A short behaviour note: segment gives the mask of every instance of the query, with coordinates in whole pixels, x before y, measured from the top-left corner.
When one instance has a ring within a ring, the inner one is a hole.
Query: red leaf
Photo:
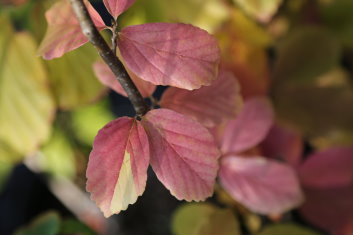
[[[303,143],[301,135],[293,130],[286,127],[278,126],[280,125],[275,124],[270,130],[266,138],[262,144],[261,143],[261,148],[264,156],[284,160],[293,166],[297,166],[301,163],[303,151]]]
[[[290,166],[276,161],[260,157],[252,157],[230,156],[221,159],[221,166],[219,174],[220,181],[225,190],[236,200],[238,201],[254,212],[264,214],[279,214],[298,206],[302,202],[303,198],[302,194],[296,174]]]
[[[38,54],[43,56],[43,58],[49,60],[55,58],[60,57],[67,52],[71,51],[85,44],[88,40],[82,32],[81,28],[74,12],[68,0],[61,0],[52,6],[46,13],[46,17],[48,24],[48,28],[45,36],[38,50]],[[100,31],[106,27],[100,16],[88,1],[84,1],[87,7],[94,23]]]
[[[115,76],[110,69],[105,63],[101,61],[97,61],[93,66],[95,74],[101,83],[112,89],[116,92],[122,95],[127,97],[127,95],[125,91],[115,77]],[[134,83],[137,87],[143,97],[147,97],[151,96],[154,91],[156,87],[156,86],[150,83],[139,78],[131,72],[128,71],[129,74]]]
[[[147,136],[139,121],[126,117],[122,117],[111,122],[101,129],[96,137],[93,145],[93,149],[90,155],[87,171],[87,191],[91,192],[91,197],[102,211],[106,217],[126,209],[129,204],[133,204],[145,189],[147,174],[147,170],[149,162],[149,146]]]
[[[242,99],[240,95],[240,87],[235,77],[231,73],[224,71],[220,71],[218,79],[213,82],[211,86],[204,86],[199,89],[191,91],[172,87],[167,89],[167,90],[163,95],[160,102],[160,106],[164,108],[168,108],[178,112],[192,117],[207,127],[211,127],[225,120],[234,118],[239,112],[242,105]]]
[[[306,200],[304,204],[300,209],[300,213],[306,220],[315,225],[330,232],[330,234],[341,235],[349,235],[353,234],[353,187],[344,187],[346,188],[328,189],[305,189]]]
[[[151,165],[158,178],[178,200],[184,199],[188,201],[194,200],[197,201],[203,200],[212,195],[218,168],[218,158],[220,154],[211,135],[206,128],[197,122],[171,110],[163,109],[157,109],[149,112],[144,116],[142,122],[149,136],[151,155]]]
[[[135,0],[103,0],[104,4],[106,7],[108,11],[113,17],[115,19],[122,13],[128,9],[129,7],[135,3]]]
[[[353,148],[345,148],[334,148],[315,153],[309,156],[307,160],[300,166],[299,170],[299,174],[302,182],[306,187],[317,188],[324,188],[326,189],[331,188],[346,187],[353,184]]]
[[[274,115],[271,105],[267,98],[261,97],[253,98],[246,101],[242,110],[236,119],[229,121],[226,125],[224,129],[223,137],[222,142],[222,149],[223,153],[238,153],[249,149],[255,146],[261,142],[265,138],[269,131],[273,123]]]
[[[128,68],[139,77],[156,85],[169,85],[190,90],[199,88],[203,85],[210,85],[217,76],[220,57],[220,52],[216,40],[205,31],[190,25],[184,24],[155,23],[125,27],[119,34],[119,40],[118,45],[122,56],[125,61]]]

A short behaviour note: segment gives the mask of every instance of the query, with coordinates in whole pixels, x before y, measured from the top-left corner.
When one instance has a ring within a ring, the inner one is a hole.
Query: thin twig
[[[70,0],[71,4],[76,15],[80,23],[82,30],[84,34],[95,47],[98,51],[99,54],[110,68],[123,88],[126,92],[130,101],[133,105],[137,116],[142,116],[148,112],[149,108],[143,98],[141,94],[138,90],[135,85],[132,81],[123,65],[110,48],[106,42],[100,34],[95,26],[83,1],[84,0]]]

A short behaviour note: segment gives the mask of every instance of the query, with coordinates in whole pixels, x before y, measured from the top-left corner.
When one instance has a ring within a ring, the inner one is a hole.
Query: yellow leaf
[[[88,44],[71,52],[67,53],[63,56],[59,58],[47,61],[46,61],[49,71],[49,77],[59,107],[66,110],[75,108],[94,101],[100,97],[106,89],[100,83],[96,78],[93,71],[92,66],[97,59],[98,54],[92,45]]]
[[[234,0],[246,13],[255,18],[261,22],[265,23],[269,21],[276,12],[279,6],[282,2],[282,0]]]
[[[0,47],[2,51],[0,61],[0,138],[4,143],[17,152],[23,155],[28,154],[36,150],[39,145],[48,138],[51,128],[50,124],[54,113],[54,104],[48,88],[47,75],[41,61],[36,55],[36,46],[34,40],[29,34],[23,33],[16,33],[7,40],[7,42]],[[0,32],[0,42],[6,41],[6,35]]]

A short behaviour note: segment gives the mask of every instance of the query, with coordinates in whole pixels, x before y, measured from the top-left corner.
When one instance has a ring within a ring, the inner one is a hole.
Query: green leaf
[[[64,135],[60,129],[56,128],[53,132],[52,136],[49,141],[49,142],[44,145],[42,149],[42,155],[40,155],[39,161],[43,170],[44,171],[51,174],[55,177],[62,177],[73,178],[76,173],[76,167],[74,151],[65,135]]]
[[[220,235],[235,235],[240,234],[238,222],[233,213],[230,209],[221,209],[207,203],[188,203],[178,208],[173,217],[172,228],[174,235],[211,235],[215,234]]]
[[[279,46],[278,51],[278,56],[274,70],[274,79],[276,83],[284,81],[286,83],[294,81],[295,83],[302,82],[309,82],[338,65],[340,59],[341,51],[340,45],[332,35],[324,29],[316,27],[307,27],[295,30],[286,37]]]
[[[49,77],[59,107],[66,110],[72,109],[92,102],[98,99],[106,89],[100,83],[95,76],[92,67],[93,63],[97,60],[97,53],[93,45],[87,44],[71,52],[67,53],[62,57],[52,60],[46,61],[49,71]]]
[[[93,141],[99,130],[105,126],[109,122],[113,120],[114,118],[113,114],[110,112],[109,107],[107,100],[102,101],[95,104],[77,109],[72,113],[72,125],[74,129],[76,134],[80,141],[90,146],[92,145]]]
[[[30,225],[24,228],[18,230],[15,234],[16,235],[54,235],[58,234],[60,226],[60,219],[57,213],[55,212],[48,212],[44,214],[43,214],[38,217],[33,221],[32,221]]]
[[[272,225],[268,226],[261,232],[256,235],[320,235],[320,233],[318,233],[305,227],[300,226],[293,224],[280,224],[276,225]]]
[[[320,10],[321,15],[324,22],[333,33],[338,36],[344,45],[349,47],[353,49],[353,13],[352,15],[353,9],[353,1],[349,0],[337,0],[335,1],[331,1],[331,3],[323,5]]]
[[[63,221],[60,230],[60,235],[78,234],[83,235],[97,235],[97,233],[95,232],[86,225],[79,221],[75,219],[67,219]]]
[[[5,24],[5,33],[0,32],[0,72],[0,140],[10,148],[22,155],[28,154],[36,150],[40,144],[48,138],[51,128],[51,123],[54,113],[54,104],[48,87],[47,74],[41,61],[36,55],[36,45],[32,37],[26,33],[20,33],[12,34],[8,32],[6,22]],[[0,31],[4,30],[2,26]]]
[[[177,22],[189,23],[206,30],[210,32],[214,31],[228,16],[229,12],[226,5],[222,1],[216,0],[170,0],[166,1],[154,0],[138,0],[135,4],[122,18],[121,21],[124,26],[128,25],[143,24],[143,23],[160,21]]]

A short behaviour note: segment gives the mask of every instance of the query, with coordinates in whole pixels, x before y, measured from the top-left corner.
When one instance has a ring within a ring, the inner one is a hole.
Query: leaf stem
[[[133,105],[137,116],[142,116],[148,112],[149,108],[135,85],[132,81],[126,70],[121,62],[110,48],[106,42],[100,34],[95,26],[83,1],[84,0],[70,0],[71,4],[81,26],[83,33],[95,47],[98,51],[99,54],[105,62],[110,68],[123,88],[126,92],[130,101]]]

